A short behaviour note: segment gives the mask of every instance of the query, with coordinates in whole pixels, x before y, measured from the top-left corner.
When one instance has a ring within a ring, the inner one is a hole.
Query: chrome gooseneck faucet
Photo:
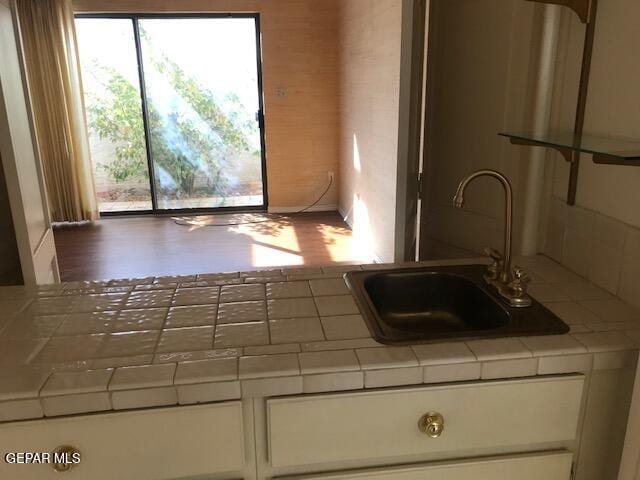
[[[506,176],[496,170],[483,169],[470,174],[460,182],[453,200],[455,208],[462,208],[464,204],[464,193],[469,183],[480,177],[487,176],[498,180],[503,187],[505,194],[505,228],[503,256],[489,248],[486,249],[487,254],[492,257],[494,263],[489,269],[486,278],[487,282],[495,286],[499,293],[508,300],[512,307],[526,307],[531,305],[531,299],[527,294],[526,286],[528,279],[524,270],[518,267],[513,270],[511,266],[512,246],[513,204],[513,191],[510,183]]]

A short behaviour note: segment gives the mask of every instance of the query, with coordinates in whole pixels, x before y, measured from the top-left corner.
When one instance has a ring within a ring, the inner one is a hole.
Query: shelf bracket
[[[576,138],[582,138],[583,131],[584,127],[592,59],[595,35],[598,0],[583,0],[582,3],[586,3],[588,8],[582,63],[581,70],[574,130]],[[567,204],[571,206],[575,205],[577,187],[580,164],[580,152],[572,152],[572,160],[570,168]]]
[[[560,146],[552,146],[537,142],[528,140],[511,137],[510,142],[515,145],[533,146],[550,148],[555,150],[563,156],[566,161],[570,163],[574,161],[573,151],[568,148],[564,148]]]
[[[597,164],[614,165],[622,165],[622,163],[616,158],[608,155],[602,154],[593,154],[593,162]],[[638,158],[627,159],[623,162],[625,166],[640,166],[640,157],[636,157]]]
[[[572,149],[559,146],[547,145],[542,143],[514,137],[510,137],[511,144],[518,145],[542,147],[550,148],[557,151],[563,156],[565,160],[571,164],[568,190],[567,197],[567,204],[574,205],[575,203],[577,187],[577,180],[579,164],[579,153],[572,150]]]
[[[575,12],[580,19],[582,23],[589,23],[591,15],[591,0],[526,0],[531,2],[542,3],[560,5],[569,8]]]

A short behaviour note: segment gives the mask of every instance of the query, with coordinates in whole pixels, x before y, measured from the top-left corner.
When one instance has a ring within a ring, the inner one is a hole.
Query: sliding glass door
[[[193,16],[183,17],[151,16],[78,16],[76,22],[96,185],[103,213],[154,211],[198,211],[225,208],[253,208],[266,206],[266,190],[264,182],[264,143],[262,114],[258,18],[252,15],[232,16]]]
[[[123,19],[78,19],[76,22],[85,101],[95,182],[101,212],[113,212],[129,210],[148,211],[153,209],[152,193],[149,181],[148,156],[145,139],[145,133],[136,47],[131,20]]]

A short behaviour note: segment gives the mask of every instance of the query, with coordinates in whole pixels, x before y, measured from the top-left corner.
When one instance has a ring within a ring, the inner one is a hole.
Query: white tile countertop
[[[543,256],[517,258],[533,278],[529,292],[572,327],[569,335],[479,340],[396,347],[383,346],[373,340],[342,277],[349,270],[394,267],[386,265],[336,266],[217,274],[69,283],[28,290],[22,287],[0,287],[0,422],[114,410],[221,401],[248,397],[298,394],[484,379],[507,378],[621,368],[635,363],[640,342],[640,312]],[[402,265],[397,267],[481,262],[468,260]]]

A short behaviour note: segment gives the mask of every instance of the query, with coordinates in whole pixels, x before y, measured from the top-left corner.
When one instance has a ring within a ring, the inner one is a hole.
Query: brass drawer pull
[[[63,445],[58,447],[53,451],[54,461],[51,465],[56,472],[65,472],[70,470],[80,462],[80,451],[75,447],[68,445]]]
[[[442,415],[436,412],[430,412],[425,415],[421,417],[418,423],[419,430],[427,435],[432,438],[436,438],[440,437],[443,432],[444,428],[444,419]]]

